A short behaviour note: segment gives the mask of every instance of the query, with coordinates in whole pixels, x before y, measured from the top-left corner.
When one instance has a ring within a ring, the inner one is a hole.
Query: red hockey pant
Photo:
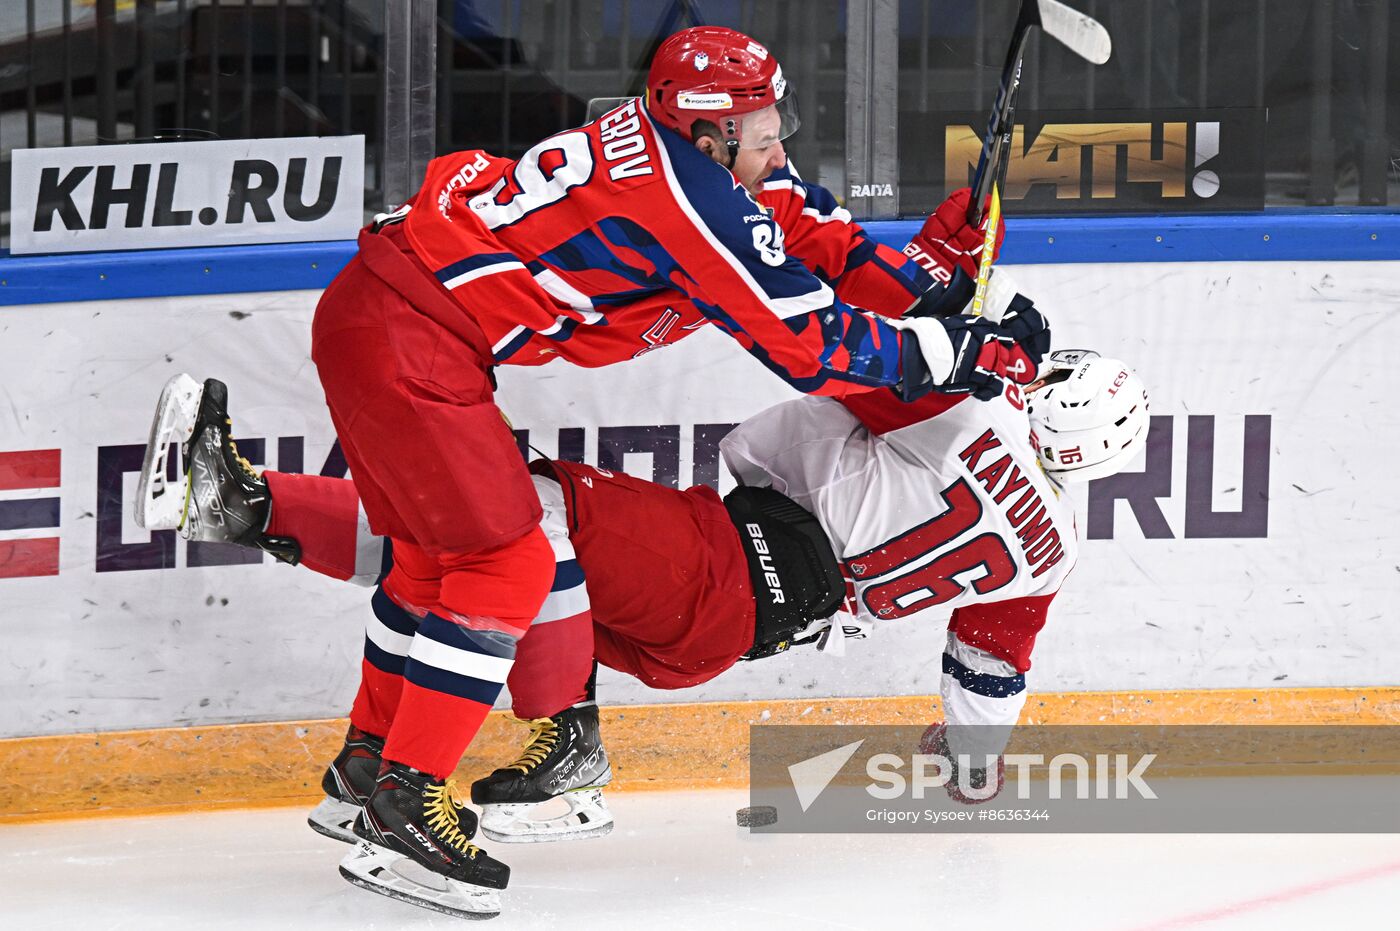
[[[484,338],[464,310],[452,319],[441,312],[448,295],[387,238],[363,233],[360,252],[321,297],[313,325],[312,350],[335,428],[372,530],[394,540],[395,563],[383,591],[405,614],[393,651],[367,640],[362,685],[351,715],[355,726],[386,737],[385,758],[443,777],[453,769],[487,713],[513,665],[516,639],[529,625],[548,592],[553,573],[551,549],[538,526],[540,507],[513,435],[494,402]],[[412,631],[408,618],[421,619]]]

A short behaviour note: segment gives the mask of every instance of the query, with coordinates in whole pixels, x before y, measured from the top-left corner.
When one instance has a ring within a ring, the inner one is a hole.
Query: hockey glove
[[[1024,295],[1016,294],[999,322],[1000,340],[1004,341],[1007,355],[1001,369],[1008,379],[1022,386],[1030,384],[1036,377],[1043,358],[1049,353],[1051,344],[1051,330],[1045,317]]]
[[[903,332],[901,396],[910,401],[932,390],[947,393],[969,393],[985,401],[1001,393],[1003,379],[1023,386],[1035,381],[1041,361],[1051,346],[1051,333],[1047,320],[1024,295],[1015,294],[999,324],[984,317],[961,315],[942,317],[908,316],[887,322]]]
[[[985,218],[980,229],[967,225],[967,213],[972,191],[968,188],[962,188],[952,193],[928,218],[919,232],[904,249],[904,253],[940,281],[949,282],[953,268],[961,268],[973,279],[977,277],[979,261],[985,238]],[[1005,237],[1004,222],[999,221],[993,256],[994,260]]]
[[[889,321],[890,325],[903,330],[902,353],[902,398],[913,400],[933,390],[949,394],[971,394],[981,400],[989,400],[1003,392],[1002,380],[1008,367],[1016,368],[1026,363],[1014,354],[1015,341],[1000,334],[997,326],[982,318],[961,315],[945,318],[904,318]]]
[[[970,312],[976,289],[976,281],[959,267],[953,270],[947,282],[930,288],[904,313],[904,317],[948,316]],[[1013,311],[1018,312],[1031,303],[1030,299],[1019,293],[1015,282],[1004,268],[993,268],[983,302],[981,316],[994,323],[999,323]]]

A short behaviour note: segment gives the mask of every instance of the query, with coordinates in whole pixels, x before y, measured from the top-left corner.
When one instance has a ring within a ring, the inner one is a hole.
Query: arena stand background
[[[1400,718],[1400,621],[1394,599],[1400,515],[1387,475],[1400,449],[1400,415],[1374,375],[1395,348],[1399,291],[1400,28],[1384,0],[1148,0],[1132,5],[1078,0],[1114,34],[1114,59],[1095,70],[1047,41],[1029,47],[1005,207],[1011,218],[1003,262],[1053,318],[1058,346],[1092,345],[1133,361],[1153,391],[1153,431],[1141,470],[1092,483],[1078,498],[1085,549],[1037,649],[1027,721],[1394,722]],[[351,240],[121,250],[121,230],[149,223],[155,185],[139,207],[113,206],[112,252],[0,255],[0,637],[7,649],[0,689],[0,821],[74,812],[311,799],[356,683],[366,595],[246,554],[137,530],[130,515],[135,472],[158,387],[178,370],[228,381],[242,449],[269,468],[343,473],[307,347],[310,316],[319,292],[354,251]],[[752,2],[440,2],[437,10],[372,0],[35,0],[0,6],[0,228],[9,243],[14,150],[161,141],[177,163],[201,157],[192,141],[364,136],[363,218],[405,198],[431,155],[475,146],[514,156],[546,134],[582,123],[589,98],[635,92],[659,38],[696,21],[735,26],[767,42],[798,89],[804,128],[787,149],[804,177],[830,187],[879,239],[899,248],[948,189],[967,183],[1015,12],[1012,0]],[[607,736],[624,785],[742,784],[750,720],[924,720],[933,717],[943,630],[889,626],[839,659],[799,651],[751,665],[687,693],[661,694],[604,674]],[[715,447],[727,428],[789,392],[715,333],[618,369],[591,373],[561,366],[502,372],[503,407],[538,449],[679,485],[726,482]],[[495,721],[465,765],[500,762],[518,737]]]

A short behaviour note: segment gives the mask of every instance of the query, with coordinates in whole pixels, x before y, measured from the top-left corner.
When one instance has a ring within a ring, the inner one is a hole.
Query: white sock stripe
[[[505,683],[514,662],[513,658],[495,657],[467,650],[456,649],[424,636],[415,636],[407,655],[413,660],[441,670],[494,683]]]
[[[412,635],[399,633],[389,628],[376,616],[371,614],[366,625],[366,637],[384,652],[397,656],[404,657],[408,655],[412,641],[415,639]]]
[[[575,616],[590,609],[590,602],[585,584],[550,593],[532,624],[542,624]]]

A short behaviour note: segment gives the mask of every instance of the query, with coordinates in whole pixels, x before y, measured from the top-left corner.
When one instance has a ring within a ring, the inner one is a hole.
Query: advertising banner
[[[1011,157],[1002,199],[1008,213],[1134,213],[1252,211],[1263,209],[1266,112],[1258,108],[1197,110],[1083,110],[1018,112],[1011,147]],[[941,153],[902,153],[905,187],[926,183],[940,184],[944,193],[968,185],[977,165],[986,125],[986,113],[940,114],[943,127]]]
[[[1393,338],[1400,293],[1400,262],[1210,263],[1023,266],[1006,269],[1048,314],[1059,348],[1093,348],[1128,361],[1148,384],[1153,421],[1146,455],[1125,473],[1066,490],[1076,507],[1082,550],[1036,642],[1027,688],[1036,691],[1393,685],[1400,638],[1393,553],[1400,551],[1400,502],[1386,493],[1400,448],[1400,412],[1374,379],[1374,346]],[[183,542],[171,531],[146,533],[132,520],[132,500],[152,409],[162,383],[179,370],[228,382],[238,448],[257,464],[286,471],[345,475],[308,348],[315,291],[21,306],[4,310],[0,352],[0,631],[8,669],[0,681],[0,736],[201,723],[329,717],[344,714],[357,684],[369,592],[250,552]],[[718,460],[717,443],[732,424],[794,394],[719,331],[702,330],[677,346],[591,372],[562,364],[500,370],[501,403],[522,440],[543,455],[577,459],[672,485],[733,484]],[[889,621],[836,655],[800,649],[737,667],[695,689],[663,693],[604,669],[599,700],[610,703],[938,693],[944,625]]]
[[[15,255],[253,243],[321,241],[353,238],[363,224],[364,136],[340,136],[41,148],[14,150],[11,177],[11,250]]]

